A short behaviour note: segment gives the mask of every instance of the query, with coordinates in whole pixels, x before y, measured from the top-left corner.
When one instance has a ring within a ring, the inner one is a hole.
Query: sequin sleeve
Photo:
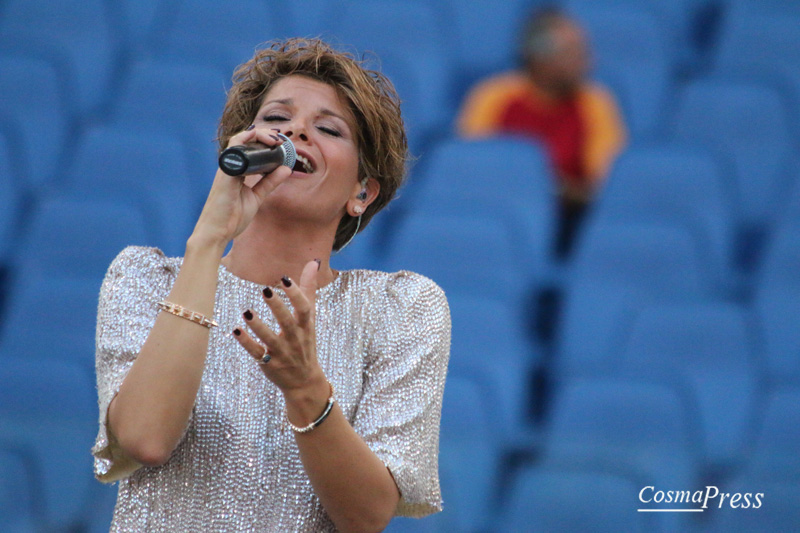
[[[128,247],[120,253],[110,266],[101,287],[99,300],[96,333],[96,367],[99,413],[99,430],[93,449],[95,477],[104,482],[111,482],[124,478],[142,466],[123,454],[107,429],[107,412],[109,404],[118,391],[124,378],[132,365],[153,326],[158,312],[157,303],[167,294],[174,279],[174,270],[170,267],[168,259],[156,248]]]
[[[402,497],[395,514],[418,517],[441,511],[442,503],[438,475],[438,446],[442,399],[450,346],[451,327],[449,309],[443,291],[428,278],[408,272],[393,274],[382,298],[376,298],[377,308],[370,309],[371,330],[364,390],[354,422],[354,428],[389,469],[397,484]]]

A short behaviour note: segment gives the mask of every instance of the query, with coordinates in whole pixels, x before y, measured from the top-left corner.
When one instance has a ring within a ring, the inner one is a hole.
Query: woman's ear
[[[356,217],[362,215],[370,204],[376,199],[380,191],[380,185],[378,181],[373,178],[369,178],[357,184],[355,196],[348,202],[347,210],[349,215]]]
[[[378,197],[380,190],[380,183],[376,179],[372,178],[368,178],[365,185],[363,186],[361,190],[366,192],[366,196],[363,200],[365,208],[373,202]]]

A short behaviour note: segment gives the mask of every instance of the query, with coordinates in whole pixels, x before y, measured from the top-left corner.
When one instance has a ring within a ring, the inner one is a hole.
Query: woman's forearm
[[[124,452],[137,461],[146,465],[156,465],[165,462],[179,442],[190,416],[203,373],[209,338],[209,328],[166,312],[161,312],[136,359],[108,409],[109,429]],[[224,247],[200,242],[198,238],[189,238],[182,266],[167,300],[211,318],[213,314],[219,266]]]
[[[400,497],[395,481],[387,468],[354,430],[335,403],[332,411],[325,421],[308,433],[295,434],[302,462],[316,493],[325,509],[341,532],[382,531],[393,516]],[[307,416],[302,420],[292,420],[292,414],[299,411],[290,409],[289,416],[293,423],[305,425],[321,413],[325,405],[318,397],[316,402],[318,414]]]

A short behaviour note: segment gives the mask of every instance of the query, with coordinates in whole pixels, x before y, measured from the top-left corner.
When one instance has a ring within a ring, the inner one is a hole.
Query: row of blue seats
[[[444,146],[423,181],[403,195],[396,210],[390,209],[333,261],[341,267],[412,268],[425,272],[428,267],[418,256],[408,258],[408,265],[398,253],[425,248],[436,264],[444,246],[449,256],[467,259],[473,268],[463,269],[457,260],[450,273],[444,261],[430,275],[455,289],[481,285],[521,309],[531,289],[562,284],[568,266],[581,273],[567,289],[567,306],[573,306],[571,294],[584,298],[594,292],[574,289],[583,277],[593,283],[597,272],[606,277],[616,269],[622,281],[637,280],[641,286],[649,286],[662,275],[664,287],[672,287],[672,299],[691,293],[736,300],[730,287],[739,281],[732,235],[734,228],[711,158],[667,149],[632,152],[620,163],[588,223],[584,241],[571,265],[556,264],[551,254],[554,218],[549,176],[541,152],[531,145],[505,139],[470,142],[454,141]],[[169,150],[165,151],[160,164],[136,173],[149,159],[130,142],[129,149],[116,154],[127,169],[117,179],[98,182],[89,180],[62,195],[97,200],[84,203],[59,200],[43,201],[26,230],[21,231],[11,258],[11,280],[48,274],[57,278],[65,272],[98,283],[114,254],[126,244],[153,244],[179,256],[200,204],[189,201],[192,185],[175,181],[168,197],[161,182],[147,181],[164,169]],[[800,217],[800,202],[796,199],[775,222],[764,266],[747,277],[752,298],[738,301],[754,301],[774,318],[783,284],[781,270],[790,265],[794,228]],[[500,195],[481,169],[479,154],[493,153],[490,159],[508,161],[501,182],[508,195]],[[603,297],[576,306],[587,316],[572,321],[585,328],[593,323],[594,308],[603,305]],[[593,334],[594,346],[601,346],[607,336]],[[569,311],[563,324],[569,331],[571,316],[581,316]],[[155,151],[164,148],[163,143],[144,144]],[[619,250],[610,261],[608,250]],[[393,258],[387,257],[386,250],[395,250]],[[531,308],[519,314],[530,317]],[[777,287],[770,280],[781,279]],[[13,284],[17,291],[25,285]],[[131,181],[120,187],[127,176]]]
[[[745,105],[758,103],[758,94],[741,87],[698,83],[687,89],[687,104],[681,116],[686,120],[705,112],[693,129],[686,125],[672,143],[632,146],[617,163],[595,209],[599,220],[625,222],[650,213],[650,218],[683,224],[708,254],[707,263],[711,278],[721,291],[743,291],[784,212],[798,209],[788,202],[798,187],[796,160],[786,131],[779,135],[780,110],[774,110],[773,119],[758,123],[740,114]],[[37,195],[27,196],[17,172],[5,172],[0,180],[3,232],[0,236],[0,262],[9,262],[9,251],[22,231],[35,200],[57,192],[96,198],[118,198],[122,196],[137,204],[147,223],[147,235],[169,253],[178,255],[205,198],[210,183],[215,151],[210,141],[204,153],[196,148],[200,136],[155,130],[140,130],[120,123],[92,128],[79,139],[73,162],[51,187],[37,187]],[[447,139],[433,145],[412,170],[412,178],[395,211],[434,210],[447,201],[457,208],[502,211],[516,219],[527,261],[546,257],[555,218],[552,189],[554,180],[539,149],[516,139],[499,139],[471,142]],[[13,143],[7,142],[0,156],[15,171]],[[503,177],[489,182],[487,176]]]
[[[696,436],[687,430],[691,418],[677,391],[643,382],[617,378],[574,380],[559,388],[559,399],[550,425],[542,435],[538,453],[520,458],[505,456],[494,438],[496,409],[474,380],[451,374],[446,385],[440,448],[440,475],[445,493],[445,513],[420,522],[398,521],[387,531],[572,531],[595,530],[632,531],[741,531],[792,530],[785,525],[796,523],[799,509],[792,502],[800,492],[799,472],[794,450],[800,406],[800,387],[777,390],[765,400],[748,461],[729,473],[705,470],[697,463]],[[648,485],[657,490],[704,490],[710,485],[725,493],[762,493],[763,507],[757,514],[752,508],[745,516],[718,499],[712,500],[706,516],[666,515],[651,522],[637,514],[637,509],[702,508],[701,503],[687,501],[682,505],[640,501],[638,496]]]
[[[166,40],[103,59],[96,56],[105,48],[78,39],[72,34],[85,31],[87,19],[103,28],[104,12],[115,9],[98,0],[94,10],[88,3],[79,8],[32,10],[25,3],[8,0],[0,34],[16,35],[18,25],[31,32],[27,16],[40,19],[35,28],[48,28],[40,40],[14,39],[1,66],[7,105],[7,136],[15,140],[14,131],[25,132],[12,153],[37,155],[18,163],[22,175],[32,175],[37,182],[57,176],[56,165],[72,152],[71,139],[96,121],[113,121],[164,125],[185,132],[181,139],[193,148],[191,161],[208,162],[215,123],[234,64],[249,57],[260,36],[283,35],[279,30],[266,28],[263,19],[273,23],[266,3],[256,0],[239,3],[186,5],[166,0],[129,19],[140,23],[152,15],[155,26],[173,24],[183,30],[152,30]],[[418,3],[383,1],[364,3],[329,4],[339,10],[331,26],[320,29],[361,50],[374,49],[381,55],[381,66],[398,84],[415,150],[425,151],[425,142],[450,128],[454,112],[468,85],[453,89],[453,76],[469,71],[464,60],[450,57],[463,41],[447,36],[447,28],[465,26],[464,32],[486,29],[474,23],[482,9],[463,2],[433,6]],[[665,56],[671,40],[663,34],[686,23],[658,24],[658,9],[635,8],[620,0],[599,3],[566,2],[587,24],[597,50],[599,77],[610,84],[620,98],[634,141],[683,135],[683,128],[697,121],[693,96],[684,96],[679,90],[686,80],[675,75],[671,60]],[[792,16],[753,16],[744,6],[750,0],[731,4],[717,58],[706,72],[714,79],[747,79],[745,90],[724,103],[746,110],[751,108],[759,122],[773,127],[773,137],[787,138],[784,131],[800,131],[800,91],[791,49],[800,42]],[[66,53],[87,77],[104,75],[108,80],[95,82],[94,96],[84,97],[90,103],[70,105],[78,86],[92,83],[71,81]],[[471,63],[480,63],[480,53],[513,55],[512,43],[504,41],[481,47],[469,46]],[[512,14],[530,6],[525,2],[508,2],[501,16],[495,7],[486,22],[511,27]],[[38,86],[36,98],[42,117],[30,116],[28,86]],[[437,9],[445,9],[464,21],[442,26]],[[59,44],[55,63],[42,49],[50,39]],[[52,147],[45,155],[35,151],[43,131]],[[484,74],[512,65],[510,61],[494,60]],[[304,11],[321,14],[332,8],[312,4]],[[759,99],[750,106],[740,106],[741,97]],[[168,94],[167,104],[152,105],[151,96],[161,103]],[[89,43],[96,54],[82,55]],[[687,5],[677,12],[692,13],[694,8]],[[105,102],[100,95],[120,94]],[[707,128],[710,135],[719,130],[713,124]],[[191,164],[191,170],[202,172],[204,167]],[[712,93],[719,88],[713,85],[704,89]],[[382,24],[367,23],[371,16]],[[23,118],[18,115],[21,109],[29,110]],[[775,111],[785,117],[776,122]],[[750,88],[754,79],[761,88]],[[412,44],[405,36],[415,34]],[[415,53],[406,53],[410,43]]]
[[[799,473],[795,447],[800,419],[800,386],[779,388],[764,396],[747,457],[733,469],[709,469],[696,427],[696,416],[679,389],[629,377],[569,379],[559,386],[553,414],[522,462],[509,455],[508,444],[498,437],[498,415],[503,408],[479,380],[453,371],[446,385],[440,444],[440,474],[446,501],[446,513],[415,525],[418,531],[485,531],[492,524],[513,523],[516,530],[525,516],[537,523],[593,523],[598,514],[615,523],[627,523],[638,504],[636,497],[648,484],[663,490],[700,490],[711,484],[723,491],[762,491],[767,505],[757,521],[767,529],[797,518],[797,506],[786,506],[798,492]],[[0,527],[10,532],[17,521],[21,531],[100,531],[107,527],[115,491],[92,481],[88,456],[96,415],[90,379],[73,363],[45,355],[36,359],[5,358],[0,375],[0,467],[5,475],[0,479]],[[693,522],[680,520],[666,531],[692,531]],[[601,498],[593,492],[608,486],[620,500]],[[540,482],[557,479],[562,481],[548,488]],[[730,526],[732,518],[711,514]],[[566,503],[571,502],[574,514],[567,513]]]

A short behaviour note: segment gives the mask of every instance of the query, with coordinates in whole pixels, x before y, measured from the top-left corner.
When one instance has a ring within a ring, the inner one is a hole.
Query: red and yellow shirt
[[[606,89],[593,84],[587,84],[571,99],[560,101],[553,100],[536,87],[532,80],[519,71],[500,75],[484,81],[471,91],[458,118],[459,134],[469,137],[484,136],[503,133],[527,135],[543,143],[560,178],[574,185],[590,185],[600,181],[606,176],[613,161],[622,149],[626,140],[626,133],[614,98]]]

